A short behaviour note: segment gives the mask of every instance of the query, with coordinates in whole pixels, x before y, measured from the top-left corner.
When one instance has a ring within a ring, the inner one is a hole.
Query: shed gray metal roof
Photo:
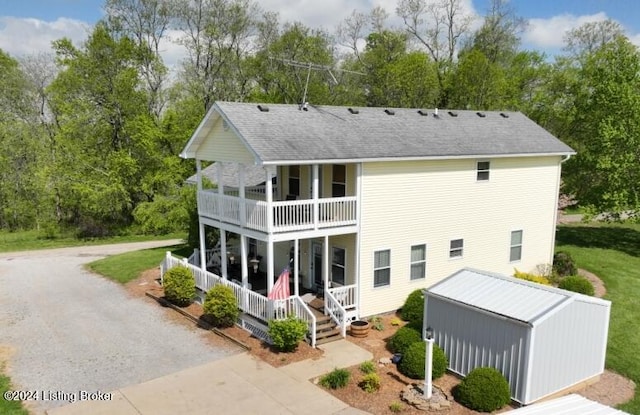
[[[608,301],[539,284],[497,274],[465,268],[459,271],[427,289],[427,293],[459,303],[526,323],[534,326],[539,320],[556,312],[565,302],[579,300],[606,306],[611,305]]]
[[[239,187],[239,170],[240,166],[238,163],[222,162],[215,162],[203,169],[200,173],[214,184],[217,184],[218,178],[218,167],[221,163],[223,166],[223,177],[222,179],[224,186]],[[266,178],[265,170],[261,166],[249,165],[243,167],[245,178],[244,176],[245,186],[255,186],[265,182]],[[193,184],[197,184],[196,175],[194,174],[185,180],[186,183]]]
[[[626,413],[593,401],[576,394],[570,394],[570,395],[539,403],[507,412],[508,414],[517,415],[625,415]]]
[[[434,110],[367,108],[352,108],[333,106],[310,106],[304,111],[297,105],[271,104],[259,106],[269,111],[261,111],[258,104],[244,103],[216,102],[204,119],[181,154],[185,158],[194,157],[200,144],[206,139],[215,119],[222,117],[256,157],[256,164],[299,163],[327,160],[353,160],[451,158],[479,156],[539,155],[543,154],[556,155],[574,154],[573,150],[520,112],[438,111],[437,116]]]

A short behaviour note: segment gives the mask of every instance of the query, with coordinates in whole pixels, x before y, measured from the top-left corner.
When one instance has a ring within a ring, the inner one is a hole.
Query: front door
[[[322,265],[323,261],[322,254],[322,243],[318,242],[312,242],[311,274],[313,275],[313,281],[316,289],[323,287],[323,278]]]

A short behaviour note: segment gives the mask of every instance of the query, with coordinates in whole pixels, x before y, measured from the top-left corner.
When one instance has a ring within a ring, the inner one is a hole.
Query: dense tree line
[[[186,228],[194,204],[193,189],[183,188],[183,182],[194,170],[192,163],[176,156],[210,106],[217,100],[299,103],[303,98],[314,104],[522,111],[579,152],[565,164],[564,191],[573,193],[582,205],[613,213],[637,210],[640,205],[640,53],[614,21],[589,23],[567,34],[564,54],[553,57],[522,49],[519,36],[525,25],[504,0],[494,0],[477,31],[461,6],[461,0],[399,0],[396,12],[405,26],[393,29],[386,11],[377,7],[368,13],[353,12],[333,33],[296,22],[280,22],[278,15],[249,0],[105,0],[106,17],[95,25],[87,40],[80,47],[63,38],[53,43],[54,54],[13,58],[0,50],[0,230],[38,228],[54,235],[59,229],[73,229],[83,236],[103,235],[135,226],[146,232],[163,232]],[[160,55],[164,42],[179,42],[188,52],[178,71],[169,71]],[[168,31],[182,34],[169,39]]]

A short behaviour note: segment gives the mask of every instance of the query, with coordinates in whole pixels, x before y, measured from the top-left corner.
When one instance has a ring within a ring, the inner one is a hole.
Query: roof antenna
[[[302,100],[298,109],[307,111],[309,104],[307,100],[308,86],[309,86],[311,70],[327,71],[332,81],[337,86],[339,83],[332,71],[344,72],[359,75],[365,75],[365,73],[341,69],[332,68],[331,66],[315,64],[310,62],[303,62],[287,59],[270,57],[270,58],[281,62],[290,66],[303,68],[307,69],[307,75]]]

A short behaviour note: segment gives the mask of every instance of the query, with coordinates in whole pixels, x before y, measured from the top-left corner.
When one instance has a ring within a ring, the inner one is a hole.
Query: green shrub
[[[370,360],[367,361],[363,362],[362,362],[359,367],[359,368],[361,372],[366,374],[373,373],[376,371],[376,367],[374,362]]]
[[[163,282],[165,298],[172,303],[181,306],[188,306],[192,301],[196,294],[195,280],[190,270],[184,266],[178,266],[171,269],[164,274]]]
[[[501,373],[494,368],[484,367],[480,367],[473,370],[465,377],[454,391],[455,399],[464,406],[477,411],[490,412],[501,408],[510,402],[510,389],[507,381]]]
[[[421,288],[412,292],[407,298],[403,306],[400,311],[401,316],[403,320],[411,322],[419,322],[422,324],[424,308],[424,298]]]
[[[393,401],[389,406],[390,411],[394,413],[398,413],[402,411],[404,406],[403,405],[402,403],[397,401]]]
[[[585,278],[581,276],[567,276],[561,280],[558,286],[559,288],[583,294],[593,296],[595,291],[593,286],[590,281]]]
[[[551,285],[551,284],[550,280],[546,277],[545,276],[528,273],[522,272],[514,268],[514,277],[520,279],[541,284],[544,285]]]
[[[270,320],[268,324],[268,333],[273,342],[273,345],[279,350],[285,352],[290,352],[295,350],[298,346],[299,342],[303,340],[308,330],[307,322],[295,317],[291,316],[284,320]]]
[[[336,389],[345,387],[348,383],[350,378],[350,372],[345,369],[340,369],[336,368],[331,372],[321,377],[319,382],[321,386],[332,389]]]
[[[390,351],[394,353],[405,353],[406,349],[412,344],[418,342],[422,342],[422,337],[420,331],[415,328],[411,326],[405,326],[400,328],[399,328],[389,340],[387,346]]]
[[[381,385],[381,381],[379,375],[376,373],[370,373],[365,375],[358,385],[360,388],[369,393],[375,392],[379,390]]]
[[[425,367],[426,345],[424,342],[417,342],[410,345],[404,354],[398,365],[398,370],[403,374],[414,379],[425,379]],[[438,345],[434,344],[433,348],[432,365],[432,379],[436,379],[440,377],[445,373],[448,363],[446,356],[443,351]]]
[[[569,253],[560,251],[554,255],[553,260],[553,269],[556,274],[560,277],[572,276],[577,274],[577,267],[573,259]]]
[[[216,327],[229,327],[233,325],[238,318],[240,311],[237,305],[237,301],[233,289],[227,286],[218,283],[207,292],[203,306],[204,318]]]

